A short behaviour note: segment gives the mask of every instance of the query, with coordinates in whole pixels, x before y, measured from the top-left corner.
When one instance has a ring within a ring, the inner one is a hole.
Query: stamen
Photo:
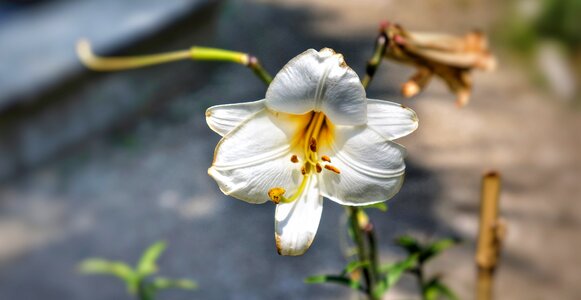
[[[339,169],[336,167],[328,164],[324,166],[324,168],[333,172],[337,174],[340,174],[341,173]]]
[[[322,169],[321,165],[318,163],[316,165],[316,171],[317,173],[321,173]]]
[[[313,137],[312,136],[309,143],[309,147],[311,151],[316,152],[317,150],[317,142],[315,138]]]
[[[291,160],[292,163],[298,163],[299,161],[297,155],[292,155],[290,160]]]
[[[306,173],[306,169],[305,166],[302,166],[301,169],[301,173],[303,176],[306,175],[307,171]]]
[[[268,191],[268,195],[271,200],[276,204],[279,204],[284,198],[285,189],[281,187],[274,187],[276,188],[272,188]]]
[[[331,161],[330,157],[326,155],[323,155],[321,158],[323,161],[328,162],[330,163]]]

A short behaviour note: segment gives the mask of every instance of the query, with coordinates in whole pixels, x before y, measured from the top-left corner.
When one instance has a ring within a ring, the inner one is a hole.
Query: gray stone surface
[[[169,1],[165,2],[145,1],[79,1],[47,2],[14,13],[2,21],[0,28],[0,60],[4,62],[0,68],[0,145],[0,180],[45,161],[57,153],[79,143],[88,137],[130,120],[183,91],[173,87],[193,81],[202,85],[207,68],[188,68],[187,63],[181,64],[181,68],[171,69],[163,66],[152,72],[127,72],[123,74],[105,75],[89,71],[81,65],[74,51],[76,40],[84,36],[93,42],[97,53],[104,54],[147,53],[187,48],[194,41],[200,40],[211,42],[214,23],[215,8],[218,1],[201,0],[197,1]],[[176,72],[187,74],[177,78],[172,75]],[[153,76],[157,79],[144,86],[143,81],[150,81]]]
[[[144,39],[159,30],[174,23],[176,19],[183,18],[211,1],[206,0],[130,1],[102,0],[98,1],[46,1],[33,5],[23,5],[23,9],[7,11],[0,20],[0,60],[2,64],[0,71],[0,111],[9,106],[24,101],[35,101],[48,88],[62,84],[63,79],[79,73],[82,69],[74,52],[74,46],[77,40],[84,37],[92,41],[97,51],[112,51]]]

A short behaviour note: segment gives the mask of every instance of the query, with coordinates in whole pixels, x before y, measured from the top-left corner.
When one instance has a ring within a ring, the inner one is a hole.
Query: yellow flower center
[[[312,116],[307,126],[305,131],[301,132],[301,136],[298,143],[303,142],[302,148],[304,161],[300,166],[301,173],[303,177],[301,182],[296,192],[288,198],[283,196],[286,191],[283,187],[273,187],[268,191],[268,195],[271,200],[276,203],[289,203],[294,201],[303,193],[309,178],[311,174],[323,172],[323,168],[336,174],[340,174],[340,170],[331,164],[331,158],[325,154],[319,157],[318,152],[323,141],[329,143],[331,134],[331,127],[329,121],[323,112],[311,112]],[[293,163],[300,163],[299,156],[293,153],[289,160]]]

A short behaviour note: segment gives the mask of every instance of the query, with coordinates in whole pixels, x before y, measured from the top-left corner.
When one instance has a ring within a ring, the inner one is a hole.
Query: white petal
[[[368,121],[367,125],[382,135],[386,140],[393,140],[407,135],[414,131],[418,128],[418,119],[416,113],[411,109],[396,103],[380,100],[368,99]]]
[[[294,202],[288,203],[281,203],[277,205],[275,216],[275,239],[278,252],[282,255],[302,255],[310,246],[316,234],[320,220],[322,212],[323,197],[320,195],[317,176],[310,176],[303,193]]]
[[[367,118],[366,111],[366,100],[365,91],[356,73],[346,65],[341,54],[335,54],[333,50],[326,48],[318,52],[311,48],[293,59],[275,76],[266,93],[266,105],[270,108],[277,111],[294,114],[302,114],[312,111],[323,111],[333,123],[341,125],[360,125],[365,123]]]
[[[234,129],[244,121],[261,110],[265,108],[265,100],[260,100],[258,101],[241,103],[229,104],[213,106],[207,109],[206,114],[206,120],[209,127],[214,131],[222,136],[223,136]]]
[[[251,203],[262,203],[269,200],[268,195],[268,190],[275,187],[282,187],[287,190],[294,190],[302,177],[298,165],[290,162],[292,146],[291,142],[296,139],[295,134],[306,127],[309,116],[296,116],[273,112],[266,109],[257,113],[252,117],[246,120],[225,136],[218,144],[215,151],[213,164],[208,172],[217,182],[221,190],[226,194]]]
[[[405,149],[401,146],[384,138],[381,134],[369,127],[365,126],[352,127],[344,126],[337,126],[333,129],[335,134],[334,141],[329,145],[321,148],[321,155],[326,154],[331,158],[331,165],[339,169],[340,175],[325,169],[320,175],[322,194],[329,199],[344,205],[365,205],[385,201],[394,196],[399,190],[403,182],[405,167],[404,161]]]

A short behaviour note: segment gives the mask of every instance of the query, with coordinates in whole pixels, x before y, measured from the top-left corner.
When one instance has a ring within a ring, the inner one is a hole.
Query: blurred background
[[[117,73],[94,73],[81,66],[74,52],[75,42],[83,36],[91,40],[97,53],[105,55],[147,54],[187,48],[192,45],[212,46],[252,53],[260,59],[267,70],[274,74],[290,59],[308,48],[330,47],[345,55],[347,63],[361,76],[372,52],[379,22],[385,20],[401,23],[409,30],[447,32],[461,35],[477,27],[489,35],[492,49],[499,59],[499,69],[492,73],[475,73],[472,102],[464,109],[456,109],[453,96],[437,78],[421,95],[406,101],[399,96],[400,86],[415,70],[386,61],[380,66],[367,97],[397,101],[413,108],[419,115],[420,129],[400,142],[408,148],[408,173],[402,191],[390,201],[388,213],[371,212],[380,238],[381,259],[386,263],[405,256],[392,242],[395,237],[407,233],[425,240],[449,236],[462,238],[464,243],[441,256],[429,267],[432,274],[438,273],[464,299],[472,299],[475,280],[473,260],[477,230],[481,174],[495,168],[502,174],[501,213],[509,228],[496,284],[497,299],[577,299],[581,293],[581,203],[580,106],[581,50],[581,0],[498,0],[410,1],[234,0],[98,1],[0,1],[0,299],[129,299],[122,284],[113,278],[79,275],[76,265],[88,256],[135,262],[145,247],[158,240],[167,240],[169,248],[160,261],[161,275],[195,278],[200,287],[195,292],[167,291],[158,299],[354,299],[351,291],[340,286],[303,284],[305,276],[339,271],[345,263],[340,237],[344,235],[343,208],[328,200],[313,247],[303,257],[281,257],[276,254],[273,236],[274,204],[252,205],[224,196],[206,173],[219,137],[206,126],[204,112],[210,105],[263,99],[266,88],[248,69],[237,65],[188,61]],[[419,299],[413,277],[406,278],[386,299]]]

